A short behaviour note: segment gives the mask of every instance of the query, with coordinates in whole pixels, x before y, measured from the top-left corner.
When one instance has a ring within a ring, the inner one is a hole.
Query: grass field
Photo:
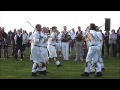
[[[89,77],[84,77],[80,76],[84,71],[85,65],[85,61],[82,62],[80,61],[75,62],[74,59],[70,59],[69,61],[63,61],[61,58],[61,62],[63,65],[63,67],[61,67],[57,68],[54,62],[51,62],[48,67],[47,70],[49,73],[46,75],[40,75],[40,77],[35,78],[31,76],[31,74],[32,62],[30,62],[29,57],[29,49],[27,46],[25,61],[14,61],[10,54],[9,55],[10,58],[8,60],[4,60],[3,57],[0,59],[0,79],[120,79],[120,61],[117,56],[117,58],[112,58],[105,56],[103,57],[105,66],[105,71],[103,71],[103,76],[101,77],[94,77],[93,73],[92,75],[91,73]],[[11,53],[11,49],[10,48],[9,53]]]

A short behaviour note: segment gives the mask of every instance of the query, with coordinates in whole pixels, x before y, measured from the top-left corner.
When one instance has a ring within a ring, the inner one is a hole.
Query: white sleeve
[[[39,43],[40,42],[40,38],[38,38],[37,34],[34,34],[33,37],[33,42],[35,43]]]
[[[30,37],[27,38],[30,40],[32,39],[32,34]]]
[[[90,35],[91,33],[94,38],[96,36],[95,32],[94,32],[90,30]]]
[[[103,40],[102,33],[99,33],[99,36],[100,40]]]
[[[115,34],[114,40],[117,40],[117,34]]]
[[[100,41],[101,39],[102,41],[102,34],[98,32],[97,31],[97,35]]]
[[[27,40],[29,40],[29,36],[27,36]]]
[[[69,34],[71,37],[72,33],[73,32],[68,32],[68,36]]]
[[[41,33],[41,36],[44,38],[42,39],[46,39],[44,34]]]
[[[58,40],[61,40],[61,36],[59,34],[58,36]]]
[[[112,34],[109,35],[109,40],[112,39]]]
[[[53,34],[52,32],[50,37],[51,37],[53,40],[55,36],[54,32]]]

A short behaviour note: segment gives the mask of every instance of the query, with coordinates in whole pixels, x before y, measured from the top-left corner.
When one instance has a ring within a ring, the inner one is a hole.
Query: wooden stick
[[[99,27],[98,28],[99,30],[102,26],[106,25],[104,24]]]
[[[27,22],[35,29],[33,25],[28,21]]]

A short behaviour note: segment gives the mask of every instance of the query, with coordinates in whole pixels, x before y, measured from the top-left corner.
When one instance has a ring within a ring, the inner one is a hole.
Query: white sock
[[[87,67],[85,67],[85,72],[88,72],[89,74],[90,70],[91,63],[88,62],[87,65]]]
[[[97,67],[96,72],[101,72],[101,66],[99,62],[97,62]]]
[[[32,70],[32,72],[36,73],[36,69],[37,65],[36,63],[33,63]]]

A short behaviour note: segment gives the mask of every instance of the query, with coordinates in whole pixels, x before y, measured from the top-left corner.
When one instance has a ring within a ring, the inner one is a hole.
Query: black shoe
[[[34,77],[38,77],[38,75],[37,74],[32,72],[32,76]]]
[[[85,73],[81,74],[81,76],[85,76],[89,77],[89,73],[87,72],[83,72]]]
[[[90,74],[95,74],[95,72],[90,72]]]
[[[64,66],[60,64],[58,65],[57,66],[57,67],[61,67]]]
[[[93,77],[101,77],[102,75],[102,73],[101,72],[97,72],[95,76]]]
[[[102,71],[106,70],[104,69],[106,68],[102,68]]]

